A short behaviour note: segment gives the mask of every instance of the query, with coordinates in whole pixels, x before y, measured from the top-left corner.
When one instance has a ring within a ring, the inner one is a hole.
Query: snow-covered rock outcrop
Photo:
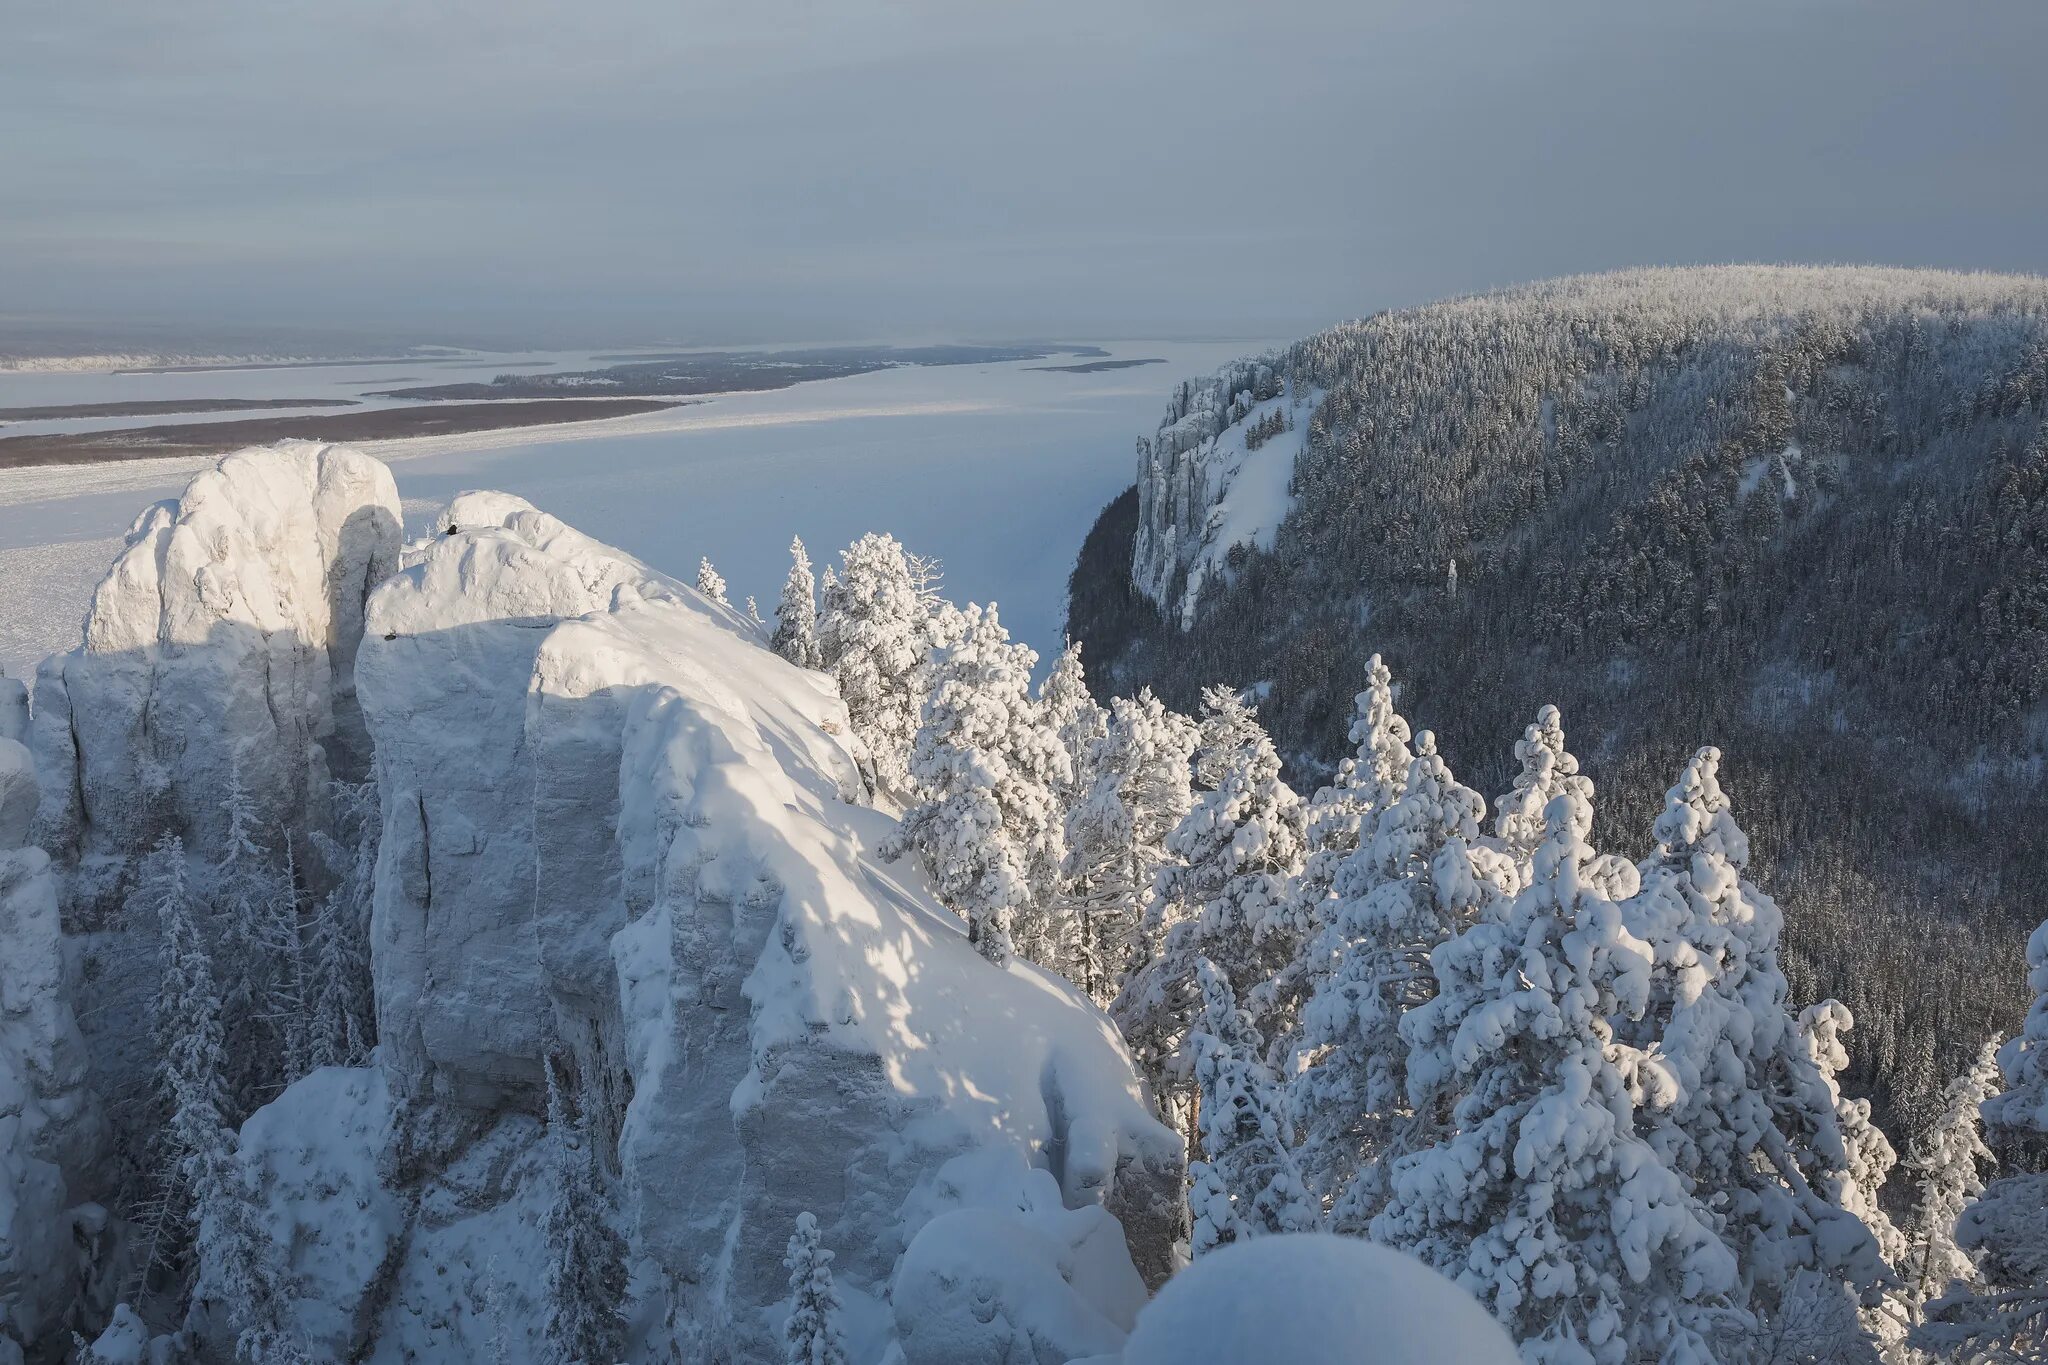
[[[356,681],[374,744],[384,823],[372,929],[383,1063],[398,1095],[486,1115],[539,1111],[543,1058],[555,1053],[602,1102],[596,1128],[624,1175],[634,1249],[656,1267],[685,1359],[768,1359],[785,1285],[779,1256],[800,1211],[817,1213],[858,1322],[886,1323],[879,1300],[901,1260],[919,1268],[916,1292],[944,1302],[952,1236],[904,1254],[944,1214],[975,1208],[1014,1233],[978,1254],[1018,1257],[1019,1280],[1066,1286],[1071,1303],[1035,1296],[1020,1316],[1068,1323],[1092,1351],[1121,1336],[1135,1307],[1131,1287],[1163,1278],[1181,1218],[1179,1141],[1151,1118],[1114,1028],[1066,983],[1021,961],[1002,971],[983,961],[913,873],[873,854],[892,817],[871,807],[830,680],[780,661],[740,615],[503,494],[459,497],[406,567],[372,595]]]
[[[80,648],[45,661],[38,672],[32,733],[43,790],[38,841],[74,869],[66,909],[89,922],[110,912],[127,864],[167,832],[179,834],[194,853],[209,851],[224,826],[220,800],[234,770],[259,807],[317,821],[327,776],[361,772],[368,749],[353,699],[353,665],[367,592],[396,566],[401,520],[395,487],[386,467],[352,450],[304,442],[231,454],[193,480],[181,497],[146,509],[90,603]]]
[[[95,1186],[104,1141],[99,1109],[87,1085],[87,1056],[66,989],[56,878],[42,849],[24,846],[35,805],[35,785],[29,750],[15,739],[0,734],[0,1348],[10,1338],[29,1343],[59,1326],[87,1269],[77,1255],[72,1210]]]
[[[1294,457],[1301,445],[1295,427],[1313,412],[1322,395],[1314,391],[1296,392],[1292,380],[1280,371],[1280,358],[1272,355],[1233,362],[1205,381],[1184,382],[1174,395],[1167,416],[1153,436],[1138,441],[1137,484],[1140,511],[1131,567],[1133,585],[1162,609],[1172,609],[1184,625],[1191,621],[1205,581],[1226,570],[1230,551],[1241,544],[1270,550],[1275,532],[1289,509]]]

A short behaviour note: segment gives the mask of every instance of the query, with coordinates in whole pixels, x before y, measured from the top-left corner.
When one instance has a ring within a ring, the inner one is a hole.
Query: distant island
[[[378,409],[337,414],[243,420],[0,437],[0,469],[33,466],[216,454],[244,446],[295,438],[335,441],[367,441],[465,433],[638,415],[680,406],[673,401],[607,399],[562,399],[484,404],[453,403]]]
[[[1040,372],[1051,372],[1087,374],[1164,363],[1164,358],[1134,358],[1130,359],[1105,359],[1065,365],[1029,366],[1025,368]]]
[[[463,383],[402,388],[372,393],[371,397],[428,400],[463,400],[558,397],[569,394],[650,397],[677,397],[779,389],[814,380],[846,377],[901,366],[942,366],[1039,360],[1055,356],[1105,357],[1109,354],[1097,347],[1064,345],[1020,346],[933,345],[917,347],[857,346],[768,351],[720,351],[680,352],[637,359],[597,369],[532,375],[500,374],[487,383]]]

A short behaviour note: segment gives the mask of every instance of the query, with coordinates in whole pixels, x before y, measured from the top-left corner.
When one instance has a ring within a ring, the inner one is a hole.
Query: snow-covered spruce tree
[[[1336,873],[1334,909],[1315,954],[1335,963],[1303,1010],[1303,1033],[1309,1063],[1293,1083],[1291,1099],[1304,1135],[1302,1164],[1316,1192],[1332,1200],[1332,1229],[1363,1236],[1386,1197],[1386,1178],[1399,1157],[1441,1140],[1446,1115],[1439,1104],[1415,1111],[1407,1104],[1408,1044],[1400,1031],[1401,1020],[1435,994],[1430,955],[1437,947],[1499,908],[1520,881],[1499,853],[1479,846],[1483,799],[1457,782],[1436,749],[1433,733],[1423,731],[1397,799],[1379,814],[1372,831]]]
[[[624,1343],[623,1309],[627,1282],[624,1241],[614,1226],[614,1202],[590,1133],[588,1092],[574,1117],[568,1113],[553,1057],[546,1060],[547,1102],[546,1138],[553,1186],[541,1229],[549,1251],[544,1283],[544,1333],[550,1365],[608,1365],[620,1359]]]
[[[1181,1042],[1200,1004],[1196,983],[1196,959],[1206,957],[1222,970],[1239,997],[1272,976],[1296,951],[1283,910],[1288,883],[1301,872],[1304,805],[1281,778],[1281,765],[1270,739],[1242,703],[1225,689],[1209,689],[1208,742],[1235,735],[1235,747],[1210,755],[1216,786],[1202,793],[1168,839],[1169,860],[1161,867],[1141,930],[1141,957],[1111,1009],[1164,1111],[1186,1117],[1188,1074]]]
[[[264,926],[264,947],[271,963],[268,986],[263,999],[264,1016],[279,1041],[278,1089],[291,1084],[312,1069],[314,1013],[314,988],[301,911],[301,896],[295,859],[287,845],[282,873],[272,888]]]
[[[708,557],[700,557],[695,586],[698,592],[720,605],[729,605],[726,581],[717,571]]]
[[[1675,1103],[1643,1114],[1644,1136],[1713,1218],[1741,1268],[1743,1305],[1758,1316],[1762,1340],[1777,1340],[1781,1309],[1808,1309],[1783,1297],[1809,1271],[1859,1297],[1890,1281],[1872,1229],[1840,1202],[1852,1184],[1850,1151],[1836,1106],[1837,1094],[1814,1060],[1789,1009],[1789,988],[1777,955],[1782,916],[1773,900],[1743,875],[1750,849],[1718,784],[1719,751],[1708,746],[1690,760],[1655,824],[1656,851],[1638,867],[1642,890],[1624,905],[1631,930],[1651,947],[1657,961],[1647,1014],[1622,1030],[1629,1042],[1656,1047],[1678,1085]]]
[[[1069,759],[1068,777],[1056,790],[1062,806],[1073,807],[1092,782],[1091,762],[1095,747],[1106,733],[1107,711],[1094,701],[1086,686],[1079,641],[1069,641],[1038,689],[1038,700],[1045,713],[1044,723],[1056,734]]]
[[[1198,738],[1195,724],[1165,707],[1147,687],[1134,698],[1113,699],[1106,732],[1091,750],[1088,765],[1094,778],[1066,816],[1065,897],[1076,919],[1080,944],[1077,981],[1101,1004],[1113,1002],[1131,969],[1140,928],[1158,872],[1167,859],[1166,841],[1192,803],[1190,761]]]
[[[1194,971],[1202,1005],[1190,1028],[1187,1042],[1197,1091],[1203,1160],[1190,1166],[1191,1254],[1198,1256],[1226,1244],[1270,1233],[1312,1231],[1319,1223],[1319,1211],[1304,1184],[1295,1161],[1279,1078],[1261,1061],[1262,1042],[1247,1014],[1238,1008],[1226,974],[1205,957],[1197,957]]]
[[[823,671],[836,672],[838,657],[836,640],[828,628],[828,621],[845,610],[845,599],[835,568],[828,562],[820,575],[818,596],[819,604],[816,627],[817,667]]]
[[[222,1021],[226,1036],[233,1040],[229,1073],[232,1119],[240,1119],[273,1096],[283,1076],[284,1022],[269,998],[282,972],[274,921],[284,880],[260,837],[260,816],[235,762],[230,768],[228,787],[219,805],[228,823],[220,854],[205,876],[204,894],[211,907],[212,948],[223,967]]]
[[[810,560],[800,537],[793,537],[790,547],[792,562],[775,611],[776,625],[771,645],[781,657],[801,668],[818,668],[821,664],[817,635],[816,584]]]
[[[1570,789],[1591,803],[1591,783],[1579,773],[1578,760],[1566,749],[1559,708],[1545,704],[1514,748],[1520,768],[1511,790],[1496,801],[1495,831],[1501,848],[1521,870],[1522,880],[1527,880],[1534,851],[1544,837],[1545,812],[1551,800]]]
[[[156,1056],[154,1085],[168,1117],[158,1138],[160,1176],[138,1239],[142,1251],[138,1273],[146,1277],[153,1268],[173,1266],[185,1241],[185,1227],[198,1219],[194,1208],[196,1176],[219,1162],[218,1148],[228,1140],[227,1118],[232,1105],[221,1021],[222,1005],[205,939],[197,923],[182,841],[166,835],[143,861],[134,894],[138,920],[146,914],[157,928],[161,965],[150,1013]]]
[[[1263,737],[1270,743],[1253,707],[1240,692],[1225,686],[1213,685],[1202,689],[1199,741],[1193,761],[1195,786],[1202,791],[1213,791],[1218,787],[1241,749]]]
[[[908,812],[880,850],[889,859],[916,850],[940,900],[968,921],[970,939],[985,958],[1001,966],[1015,949],[1045,965],[1059,967],[1063,937],[1053,919],[1053,894],[1063,851],[1061,813],[1054,789],[1065,779],[1067,756],[1029,692],[1035,651],[1009,640],[994,605],[965,609],[963,638],[934,659],[933,689],[925,705],[908,774],[927,798]]]
[[[1907,1162],[1917,1176],[1919,1200],[1911,1225],[1911,1247],[1899,1266],[1909,1300],[1917,1312],[1954,1282],[1973,1283],[1978,1277],[1975,1262],[1956,1245],[1956,1226],[1965,1206],[1985,1190],[1980,1164],[1988,1166],[1994,1158],[1981,1137],[1981,1108],[1999,1089],[1997,1053],[2001,1040],[1995,1037],[1985,1043],[1973,1065],[1948,1085],[1942,1111],[1931,1128],[1915,1145]]]
[[[1997,1057],[2006,1088],[1986,1101],[1983,1116],[1988,1124],[2024,1132],[2048,1133],[2048,921],[2035,928],[2027,943],[2028,985],[2036,994],[2020,1034],[2003,1044]]]
[[[1959,1285],[1925,1307],[1927,1320],[1913,1333],[1912,1342],[1942,1358],[1975,1361],[2037,1361],[2048,1357],[2048,1173],[2006,1175],[1990,1182],[1980,1196],[1966,1207],[1955,1229],[1957,1248],[1975,1262],[1980,1283]],[[1998,1049],[1997,1059],[2006,1089],[1983,1100],[1980,1111],[1986,1123],[2012,1137],[2035,1138],[2048,1133],[2048,921],[2033,931],[2027,944],[2028,984],[2037,993],[2021,1033]]]
[[[360,1065],[375,1044],[375,1003],[370,959],[369,926],[381,822],[375,783],[367,782],[355,785],[336,784],[331,797],[337,836],[314,832],[313,843],[325,864],[329,890],[318,911],[311,932],[310,1066]]]
[[[260,1221],[261,1211],[236,1152],[236,1139],[228,1119],[230,1098],[221,999],[207,945],[194,915],[181,842],[170,836],[151,853],[140,892],[156,914],[161,934],[162,971],[152,1007],[153,1029],[159,1051],[157,1081],[169,1111],[164,1143],[182,1193],[175,1202],[188,1210],[196,1269],[192,1308],[202,1319],[219,1312],[234,1333],[237,1360],[249,1365],[283,1365],[306,1358],[289,1328],[289,1301],[282,1288],[275,1250]]]
[[[1799,1014],[1796,1028],[1833,1099],[1847,1160],[1843,1171],[1832,1175],[1831,1199],[1858,1217],[1877,1239],[1880,1254],[1889,1265],[1900,1264],[1906,1249],[1905,1237],[1882,1209],[1879,1194],[1898,1158],[1888,1139],[1871,1120],[1869,1101],[1843,1095],[1837,1078],[1850,1059],[1843,1037],[1854,1028],[1853,1013],[1838,1000],[1828,999],[1807,1007]]]
[[[1797,1032],[1831,1096],[1847,1160],[1841,1172],[1826,1172],[1821,1188],[1831,1200],[1857,1217],[1869,1230],[1887,1267],[1902,1266],[1909,1250],[1908,1238],[1883,1209],[1878,1196],[1897,1159],[1893,1147],[1871,1118],[1869,1100],[1844,1096],[1837,1078],[1850,1059],[1842,1037],[1855,1027],[1853,1013],[1838,1000],[1828,999],[1807,1007],[1798,1015]],[[1915,1307],[1907,1296],[1908,1288],[1895,1270],[1879,1295],[1873,1294],[1859,1315],[1866,1335],[1885,1354],[1897,1356],[1912,1322]]]
[[[1640,1104],[1668,1100],[1672,1086],[1652,1054],[1617,1041],[1612,1020],[1639,1016],[1647,1004],[1653,959],[1605,890],[1615,875],[1587,847],[1592,810],[1575,790],[1553,801],[1530,883],[1503,919],[1482,919],[1433,952],[1438,995],[1403,1018],[1401,1030],[1412,1046],[1411,1097],[1418,1105],[1455,1091],[1454,1132],[1436,1145],[1398,1160],[1392,1173],[1390,1201],[1371,1227],[1375,1239],[1411,1251],[1476,1294],[1516,1338],[1531,1365],[1628,1365],[1640,1361],[1712,1363],[1709,1337],[1738,1279],[1734,1259],[1676,1176],[1634,1132]]]
[[[799,1214],[782,1263],[790,1273],[791,1308],[784,1329],[787,1365],[847,1365],[848,1358],[841,1321],[841,1305],[830,1268],[834,1253],[823,1246],[816,1217],[807,1211]]]
[[[1408,723],[1394,710],[1391,673],[1376,653],[1368,661],[1366,689],[1356,694],[1350,736],[1355,751],[1342,761],[1333,782],[1319,789],[1307,804],[1304,871],[1290,884],[1287,913],[1301,950],[1269,981],[1256,988],[1249,1001],[1260,1017],[1277,1021],[1271,1059],[1285,1068],[1300,1045],[1299,1011],[1334,966],[1337,945],[1328,932],[1337,909],[1331,893],[1340,867],[1371,834],[1380,815],[1402,794],[1413,757]]]
[[[931,626],[932,606],[903,546],[891,536],[869,533],[841,552],[842,572],[827,585],[826,608],[818,627],[823,664],[834,674],[855,735],[867,745],[881,786],[899,797],[913,792],[908,766],[927,689],[923,670],[933,642]]]
[[[233,1152],[233,1134],[224,1134],[219,1169],[199,1177],[197,1267],[192,1319],[222,1318],[233,1332],[235,1360],[241,1365],[310,1365],[314,1359],[293,1321],[293,1303],[281,1262],[282,1255],[263,1223],[268,1209],[251,1183],[251,1173]]]

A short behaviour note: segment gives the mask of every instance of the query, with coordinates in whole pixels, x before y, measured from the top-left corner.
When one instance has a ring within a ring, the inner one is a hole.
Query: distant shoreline
[[[428,404],[324,415],[253,419],[83,432],[0,437],[0,469],[211,455],[292,438],[345,442],[363,442],[458,434],[636,416],[682,406],[676,401],[604,398]]]
[[[222,411],[358,406],[360,400],[333,398],[277,399],[194,399],[116,402],[0,408],[0,423],[118,417],[167,415]]]

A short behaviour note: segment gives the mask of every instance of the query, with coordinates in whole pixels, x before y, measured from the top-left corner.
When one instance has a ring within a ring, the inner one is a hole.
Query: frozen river
[[[893,369],[766,392],[738,394],[636,418],[361,445],[392,464],[414,534],[453,493],[478,487],[506,490],[688,582],[707,555],[727,578],[736,605],[751,594],[771,614],[796,533],[820,562],[864,531],[885,530],[945,564],[947,594],[957,600],[998,601],[1011,632],[1045,654],[1059,647],[1067,572],[1098,509],[1133,479],[1134,439],[1157,425],[1170,387],[1267,342],[1099,342],[1115,358],[1160,357],[1165,363],[1081,375],[1032,368],[1068,359]],[[87,597],[141,507],[176,493],[205,460],[183,459],[0,470],[0,669],[23,675],[42,654],[75,646]],[[0,374],[0,407],[178,397],[271,397],[343,392],[406,373],[453,381],[450,365],[421,371],[398,361],[388,368],[249,370],[170,375]],[[478,370],[503,370],[515,356],[480,359]],[[585,357],[563,355],[538,362],[575,367]]]

